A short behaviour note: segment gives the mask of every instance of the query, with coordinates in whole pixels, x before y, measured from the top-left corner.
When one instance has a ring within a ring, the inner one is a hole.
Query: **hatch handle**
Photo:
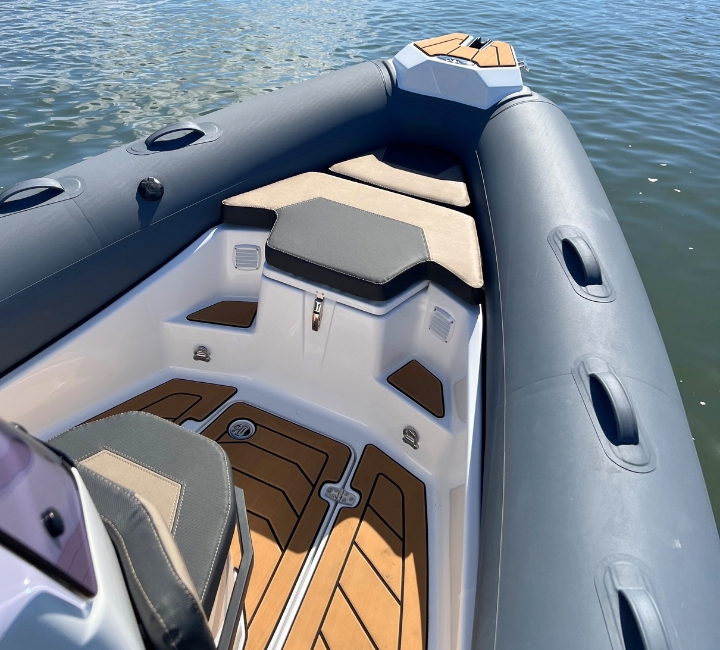
[[[602,275],[599,263],[589,245],[582,236],[571,236],[562,238],[562,244],[564,256],[566,260],[566,264],[570,267],[566,247],[570,247],[571,251],[579,262],[581,267],[581,271],[583,278],[582,286],[602,284]]]
[[[201,137],[206,135],[206,131],[196,123],[191,121],[184,121],[161,128],[153,133],[145,139],[145,145],[149,148],[159,139],[169,134],[184,131],[190,131],[200,134]]]
[[[618,589],[618,596],[624,599],[628,605],[643,644],[644,650],[670,650],[670,646],[662,619],[655,601],[649,591],[643,588]]]
[[[628,396],[618,377],[610,371],[589,373],[592,394],[593,378],[604,393],[612,408],[616,430],[617,439],[615,445],[636,445],[640,442],[636,416]],[[593,403],[599,420],[602,421],[602,414],[597,410],[602,407],[593,398]]]
[[[59,181],[51,178],[36,178],[20,182],[7,190],[0,194],[0,206],[8,199],[22,192],[37,189],[49,189],[57,191],[59,193],[65,192],[65,189]]]

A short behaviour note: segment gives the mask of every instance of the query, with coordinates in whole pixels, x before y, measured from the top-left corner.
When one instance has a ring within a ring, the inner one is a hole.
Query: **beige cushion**
[[[420,198],[458,207],[467,207],[471,202],[465,182],[462,166],[448,154],[427,148],[404,145],[393,145],[378,149],[362,156],[338,163],[330,167],[330,171],[374,185]],[[417,160],[413,162],[414,152]],[[393,155],[393,151],[402,155]]]
[[[248,207],[275,211],[281,208],[318,198],[323,198],[422,228],[431,260],[444,267],[471,288],[483,287],[483,279],[478,239],[474,220],[469,215],[410,197],[321,173],[309,172],[224,200],[224,205],[230,207]]]

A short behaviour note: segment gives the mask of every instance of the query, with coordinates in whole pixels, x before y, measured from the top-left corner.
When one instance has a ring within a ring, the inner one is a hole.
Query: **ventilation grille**
[[[260,260],[261,258],[259,246],[249,245],[239,245],[234,247],[234,264],[235,268],[246,271],[257,270],[260,266]]]
[[[452,337],[454,330],[455,321],[451,315],[438,307],[435,307],[432,313],[429,327],[430,331],[443,341],[448,342]]]

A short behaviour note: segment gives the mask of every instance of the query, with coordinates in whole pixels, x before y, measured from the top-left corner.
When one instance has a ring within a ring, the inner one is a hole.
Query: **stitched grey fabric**
[[[279,268],[331,286],[345,287],[365,284],[384,285],[406,273],[412,276],[406,286],[419,279],[418,273],[413,273],[413,267],[428,261],[430,257],[422,228],[323,198],[316,198],[277,210],[277,221],[267,242],[266,249],[268,262]]]
[[[78,470],[114,544],[137,615],[150,642],[155,650],[214,650],[215,646],[202,606],[184,582],[173,565],[152,517],[134,493],[79,464]]]
[[[172,530],[173,535],[200,597],[206,616],[211,611],[236,522],[232,472],[227,456],[215,442],[156,416],[139,412],[128,412],[79,426],[53,438],[50,443],[78,463],[104,449],[108,450],[181,484],[182,488]]]

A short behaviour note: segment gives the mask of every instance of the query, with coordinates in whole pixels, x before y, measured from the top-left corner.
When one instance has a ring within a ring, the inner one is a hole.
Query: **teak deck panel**
[[[386,378],[388,383],[436,417],[441,419],[445,414],[444,399],[442,381],[416,360],[412,360]]]
[[[319,489],[325,482],[336,482],[340,480],[350,458],[350,450],[342,444],[246,404],[236,403],[230,406],[204,430],[203,434],[219,442],[230,458],[236,485],[244,489],[255,559],[245,603],[248,625],[247,650],[264,650],[271,639],[309,551],[328,510],[328,505],[319,495]],[[257,426],[256,433],[248,440],[236,441],[227,434],[227,427],[234,419],[250,419]]]
[[[249,328],[252,324],[256,316],[258,307],[257,301],[222,301],[190,314],[185,318],[189,321],[240,328]]]
[[[206,419],[220,406],[236,393],[237,389],[232,387],[196,381],[180,379],[172,379],[92,418],[91,421],[130,411],[141,411],[153,414],[180,425],[190,419],[201,421]]]
[[[373,445],[365,449],[351,486],[362,495],[358,506],[341,510],[284,647],[288,650],[342,650],[346,649],[389,650],[423,650],[427,643],[427,530],[425,488],[421,482]]]
[[[427,47],[443,43],[452,40],[458,40],[462,41],[468,38],[468,34],[460,33],[454,33],[446,35],[432,38],[416,42],[415,45],[421,48],[421,49]]]
[[[374,446],[366,446],[351,485],[362,497],[357,507],[341,509],[284,647],[288,650],[424,650],[427,645],[427,599],[428,583],[427,531],[425,485]],[[323,483],[340,481],[349,461],[351,452],[345,445],[249,405],[234,402],[201,433],[217,441],[229,456],[236,485],[244,490],[254,552],[254,564],[246,596],[247,650],[266,650],[330,506],[318,495]],[[93,419],[139,409],[181,424],[188,419],[204,420],[237,391],[231,387],[175,378],[107,411]],[[228,425],[235,419],[249,419],[256,424],[256,433],[247,440],[235,440],[227,434]]]

